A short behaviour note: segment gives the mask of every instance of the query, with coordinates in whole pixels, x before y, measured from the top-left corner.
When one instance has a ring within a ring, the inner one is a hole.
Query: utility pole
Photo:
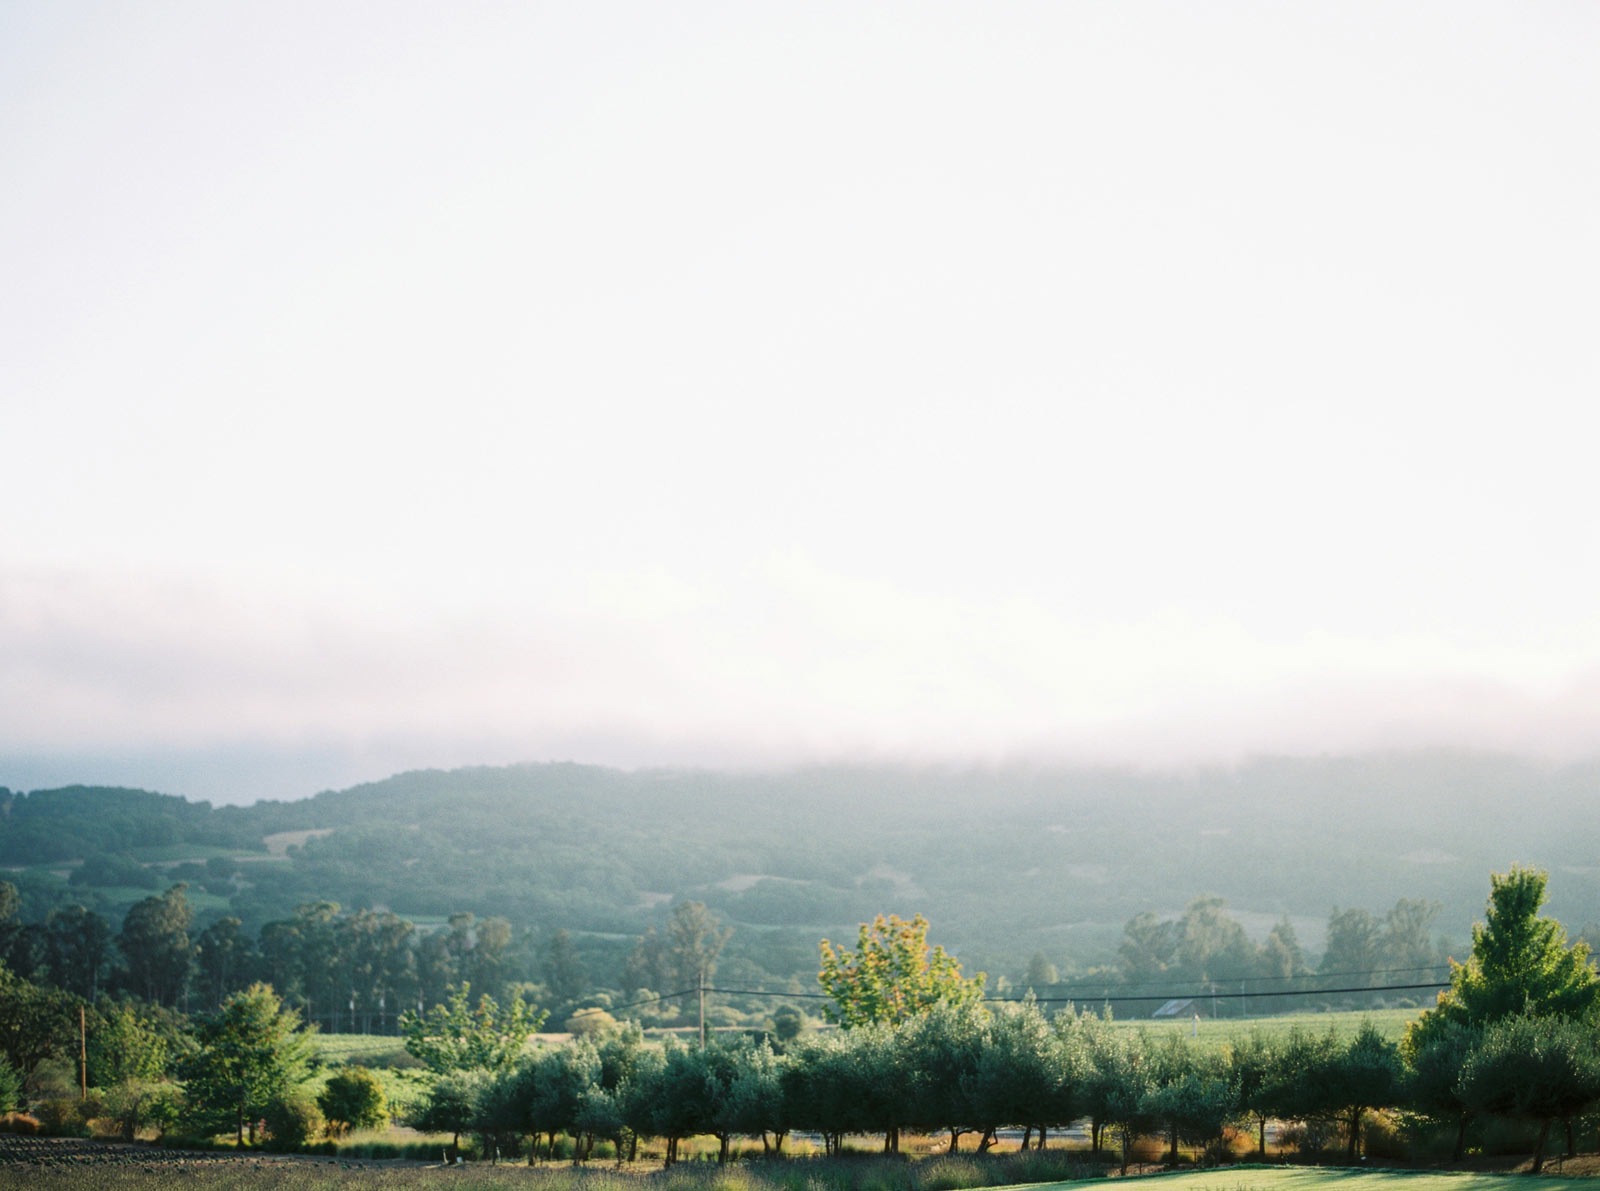
[[[79,1009],[80,1023],[80,1066],[81,1100],[86,1102],[87,1096],[86,1051],[86,1011],[84,1006],[80,1005]]]
[[[699,971],[698,990],[699,1012],[699,1027],[700,1049],[704,1050],[706,1046],[705,999],[705,973],[703,965]]]

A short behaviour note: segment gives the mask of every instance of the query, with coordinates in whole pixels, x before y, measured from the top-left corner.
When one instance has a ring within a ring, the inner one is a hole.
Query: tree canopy
[[[817,979],[834,1004],[823,1009],[829,1019],[848,1027],[870,1023],[900,1024],[940,1002],[964,1003],[981,1001],[986,975],[982,972],[969,979],[962,976],[960,963],[942,948],[927,945],[928,922],[920,913],[908,922],[895,915],[877,916],[873,923],[861,925],[854,953],[823,939],[820,945],[822,966]]]
[[[1546,898],[1547,873],[1515,865],[1508,874],[1492,874],[1485,922],[1473,925],[1473,953],[1465,964],[1453,964],[1451,987],[1439,995],[1437,1005],[1410,1028],[1407,1046],[1414,1055],[1448,1022],[1478,1029],[1520,1014],[1576,1019],[1593,1011],[1600,1000],[1600,986],[1585,943],[1568,944],[1564,928],[1554,919],[1538,914]]]

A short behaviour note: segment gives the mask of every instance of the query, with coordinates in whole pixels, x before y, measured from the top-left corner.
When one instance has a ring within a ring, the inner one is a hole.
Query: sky
[[[1179,765],[1382,748],[1471,747],[1563,760],[1600,756],[1600,568],[1594,464],[1600,381],[1600,6],[1586,3],[760,3],[106,3],[4,0],[0,14],[0,785],[126,784],[220,801],[297,797],[415,767],[564,759],[615,765],[773,766],[841,760]]]

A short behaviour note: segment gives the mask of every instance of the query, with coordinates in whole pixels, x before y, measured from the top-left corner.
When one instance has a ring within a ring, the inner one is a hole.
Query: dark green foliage
[[[87,1057],[89,1082],[95,1087],[109,1087],[129,1081],[155,1082],[167,1076],[193,1052],[194,1045],[187,1020],[177,1013],[146,1002],[101,1000],[89,1013],[87,1024]]]
[[[0,1113],[10,1112],[21,1107],[22,1085],[22,1073],[10,1061],[7,1057],[0,1055]]]
[[[42,1061],[71,1052],[77,1042],[77,1010],[80,1000],[60,990],[33,984],[0,967],[0,1056],[25,1076],[32,1075]]]
[[[50,911],[46,921],[47,965],[53,983],[87,1000],[93,1000],[98,996],[110,968],[113,953],[111,928],[105,919],[81,906],[75,905]]]
[[[1450,1128],[1454,1139],[1450,1160],[1459,1161],[1464,1152],[1467,1130],[1476,1112],[1463,1094],[1461,1075],[1469,1058],[1482,1039],[1481,1030],[1455,1022],[1445,1022],[1428,1031],[1426,1036],[1414,1033],[1407,1038],[1405,1048],[1410,1067],[1406,1099],[1411,1108],[1423,1116]]]
[[[125,918],[117,942],[127,964],[129,987],[140,996],[159,1004],[175,1005],[186,990],[194,962],[195,952],[188,933],[192,920],[192,912],[186,896],[187,885],[179,882],[158,897],[147,897],[132,907]]]
[[[476,1128],[481,1103],[494,1078],[485,1070],[454,1070],[442,1075],[432,1083],[421,1101],[408,1116],[408,1122],[413,1128],[431,1132],[448,1132],[453,1134],[452,1149],[459,1151],[460,1135]]]
[[[68,883],[74,886],[120,886],[151,889],[158,888],[161,882],[161,875],[125,853],[115,854],[96,852],[86,855],[82,865],[74,869],[69,876]]]
[[[184,1065],[183,1073],[191,1106],[209,1132],[232,1125],[242,1143],[246,1118],[253,1120],[271,1105],[288,1103],[304,1078],[309,1057],[309,1041],[294,1010],[286,1009],[270,987],[259,984],[231,995],[217,1012],[200,1018],[195,1031],[197,1050]]]
[[[1533,1154],[1533,1171],[1540,1171],[1550,1127],[1558,1121],[1570,1121],[1593,1108],[1600,1099],[1600,1037],[1591,1025],[1556,1017],[1526,1014],[1507,1018],[1486,1027],[1481,1042],[1468,1055],[1460,1076],[1460,1097],[1469,1108],[1534,1122],[1539,1130]]]
[[[373,1073],[362,1067],[349,1067],[336,1072],[329,1078],[323,1090],[317,1097],[317,1103],[331,1133],[344,1133],[354,1129],[374,1128],[387,1120],[387,1103],[382,1085]]]
[[[127,849],[185,843],[206,844],[244,849],[259,848],[261,835],[244,816],[228,813],[233,807],[214,812],[210,804],[134,789],[73,786],[15,795],[11,800],[4,833],[0,835],[0,863],[27,864],[122,852]]]
[[[265,1125],[267,1148],[277,1151],[291,1152],[301,1148],[323,1131],[325,1124],[317,1104],[310,1096],[290,1090],[273,1095],[260,1109],[260,1116]]]

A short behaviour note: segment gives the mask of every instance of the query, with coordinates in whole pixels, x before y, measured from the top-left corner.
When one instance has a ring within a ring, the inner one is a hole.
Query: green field
[[[1153,1038],[1161,1038],[1174,1033],[1193,1039],[1202,1048],[1219,1049],[1258,1030],[1270,1040],[1281,1039],[1297,1028],[1319,1034],[1332,1030],[1341,1037],[1351,1037],[1369,1020],[1386,1040],[1398,1042],[1403,1038],[1407,1024],[1420,1016],[1425,1010],[1417,1008],[1312,1013],[1242,1019],[1200,1020],[1197,1028],[1192,1020],[1179,1022],[1156,1022],[1146,1018],[1119,1019],[1114,1023],[1120,1028],[1145,1030]]]

